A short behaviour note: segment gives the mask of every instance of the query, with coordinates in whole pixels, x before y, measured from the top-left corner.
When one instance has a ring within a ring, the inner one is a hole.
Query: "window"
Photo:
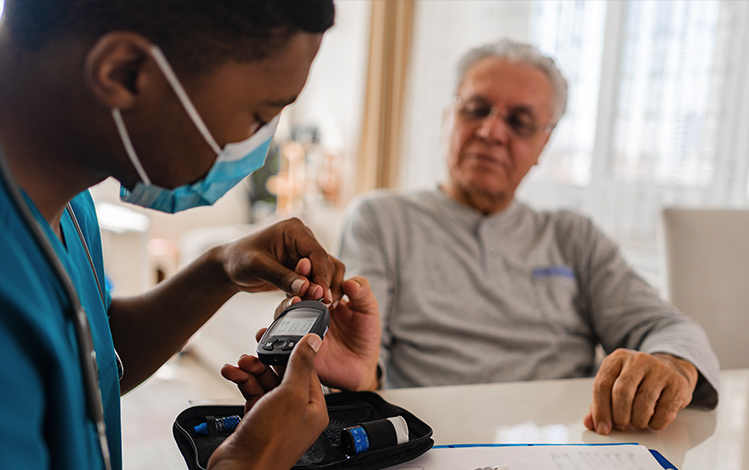
[[[607,2],[594,2],[580,0],[563,2],[533,1],[530,25],[530,42],[537,45],[541,51],[553,57],[568,81],[568,103],[565,115],[556,128],[547,146],[543,162],[538,171],[536,178],[560,183],[585,186],[589,183],[596,124],[606,10]]]
[[[616,66],[613,109],[603,109],[600,121],[598,113],[606,3],[579,1],[553,2],[536,0],[531,19],[530,41],[555,58],[569,81],[570,95],[567,113],[552,137],[537,179],[584,186],[589,183],[596,125],[612,122],[613,133],[608,151],[608,170],[615,180],[625,182],[651,181],[659,184],[704,187],[710,184],[715,171],[718,135],[727,68],[727,41],[731,35],[733,10],[729,4],[722,7],[720,1],[627,1],[624,8],[614,12],[616,22],[622,23],[619,38],[608,38],[617,43],[618,59]]]
[[[613,115],[614,129],[610,153],[612,174],[619,181],[632,182],[649,180],[660,184],[690,187],[707,187],[714,176],[722,99],[725,89],[727,40],[730,35],[731,23],[726,21],[727,4],[724,8],[724,19],[720,21],[720,1],[627,2],[624,10],[620,49],[618,89]]]

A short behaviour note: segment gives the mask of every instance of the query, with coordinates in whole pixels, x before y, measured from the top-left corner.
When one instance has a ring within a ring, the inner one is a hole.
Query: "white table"
[[[681,470],[749,470],[749,369],[721,372],[720,403],[715,411],[688,409],[680,411],[675,421],[664,431],[614,431],[608,436],[599,435],[584,428],[582,420],[590,404],[593,379],[577,379],[401,389],[384,391],[380,394],[387,400],[407,409],[432,427],[435,444],[503,443],[594,443],[637,442],[660,452]]]

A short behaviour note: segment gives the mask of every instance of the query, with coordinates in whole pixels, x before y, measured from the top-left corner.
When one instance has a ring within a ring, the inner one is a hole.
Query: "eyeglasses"
[[[552,123],[545,125],[537,125],[528,111],[524,109],[512,110],[508,113],[503,113],[496,107],[484,99],[474,98],[468,100],[464,100],[460,97],[456,95],[457,116],[463,122],[469,124],[479,124],[488,119],[492,119],[499,116],[516,136],[523,138],[531,138],[539,132],[553,129],[557,123]]]

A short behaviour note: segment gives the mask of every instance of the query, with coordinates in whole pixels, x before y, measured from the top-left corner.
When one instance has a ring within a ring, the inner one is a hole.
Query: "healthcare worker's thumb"
[[[314,362],[320,347],[322,343],[322,339],[317,334],[311,333],[303,337],[294,348],[291,355],[283,377],[282,383],[287,384],[293,387],[300,387],[309,386],[312,374],[315,372],[314,366]]]

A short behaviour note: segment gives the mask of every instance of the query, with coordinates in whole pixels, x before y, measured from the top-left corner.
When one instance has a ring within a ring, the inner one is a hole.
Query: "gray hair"
[[[467,72],[477,62],[485,58],[495,57],[512,62],[528,64],[538,69],[545,74],[551,83],[554,94],[554,107],[552,111],[556,123],[563,115],[567,107],[568,87],[567,81],[552,58],[541,53],[537,47],[531,44],[518,42],[508,39],[502,39],[496,42],[473,48],[463,55],[458,62],[457,69],[457,79],[456,90],[460,87]]]

